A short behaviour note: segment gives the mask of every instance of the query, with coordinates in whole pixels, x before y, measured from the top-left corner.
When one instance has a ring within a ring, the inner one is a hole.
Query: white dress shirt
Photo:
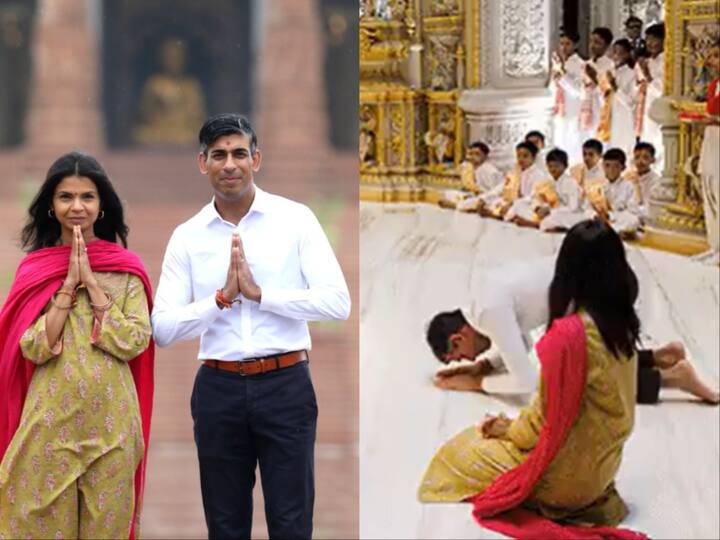
[[[350,297],[342,272],[329,243],[316,217],[308,207],[263,191],[256,187],[254,200],[247,214],[235,225],[222,219],[212,201],[197,214],[176,228],[167,246],[152,316],[154,337],[159,346],[166,346],[176,341],[201,337],[198,359],[239,360],[311,348],[307,320],[347,319],[350,311]],[[261,302],[257,303],[241,296],[242,302],[220,311],[215,302],[215,291],[225,285],[231,252],[231,238],[234,231],[240,234],[246,259],[256,283],[261,289]]]
[[[549,316],[548,305],[548,290],[554,274],[555,256],[549,256],[527,263],[502,266],[489,273],[483,280],[478,291],[473,293],[473,303],[467,308],[462,309],[463,316],[475,330],[487,336],[496,348],[508,372],[486,376],[482,382],[483,390],[489,393],[510,394],[534,392],[537,383],[538,371],[529,359],[532,343],[530,332],[547,322]],[[497,362],[490,360],[497,367]]]

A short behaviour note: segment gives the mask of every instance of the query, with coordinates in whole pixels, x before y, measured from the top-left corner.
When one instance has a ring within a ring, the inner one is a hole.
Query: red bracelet
[[[232,307],[232,303],[225,299],[222,289],[223,288],[219,288],[216,292],[215,298],[216,302],[224,308],[230,308]]]

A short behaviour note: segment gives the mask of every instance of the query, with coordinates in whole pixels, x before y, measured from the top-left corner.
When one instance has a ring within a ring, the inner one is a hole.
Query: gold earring
[[[48,217],[52,219],[56,217],[55,216],[53,209],[52,208],[48,210]]]
[[[101,210],[99,214],[98,220],[102,220],[103,219],[105,214],[104,210]]]

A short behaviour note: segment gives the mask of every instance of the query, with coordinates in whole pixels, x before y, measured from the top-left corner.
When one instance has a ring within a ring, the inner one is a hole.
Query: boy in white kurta
[[[603,166],[606,177],[606,183],[589,186],[586,190],[585,211],[588,218],[598,217],[606,221],[624,238],[633,238],[641,226],[641,211],[635,186],[630,180],[622,177],[622,173],[625,168],[626,160],[625,154],[622,150],[614,148],[607,151],[603,156]]]
[[[607,78],[611,89],[609,97],[611,110],[610,127],[610,147],[619,148],[628,154],[633,151],[636,140],[634,130],[636,74],[630,64],[632,52],[632,47],[630,41],[626,39],[619,39],[613,46],[613,56],[615,63],[615,68],[607,73]]]
[[[652,143],[656,150],[656,158],[658,169],[663,170],[663,148],[661,126],[652,119],[649,114],[653,102],[662,96],[664,79],[664,26],[661,22],[649,27],[646,31],[646,38],[648,57],[639,57],[636,67],[636,75],[638,82],[636,100],[640,108],[637,112],[637,121],[641,124],[636,126],[636,131],[639,135],[641,140]]]
[[[536,212],[541,219],[538,227],[543,231],[558,231],[570,229],[574,225],[585,218],[582,209],[582,191],[575,179],[568,173],[568,156],[563,150],[555,149],[548,154],[547,161],[547,168],[553,181],[556,198],[553,205],[547,202],[538,206]]]
[[[579,161],[581,157],[581,152],[579,126],[579,106],[585,60],[575,51],[579,40],[577,35],[564,33],[560,36],[558,46],[552,57],[552,66],[551,70],[555,103],[553,113],[553,140],[556,147],[564,149],[572,162]]]
[[[543,170],[544,174],[547,175],[546,162],[547,153],[551,150],[546,145],[545,135],[541,132],[537,130],[532,130],[526,134],[524,140],[531,143],[537,147],[538,152],[535,158],[535,162],[538,167]]]
[[[466,152],[466,159],[461,165],[461,174],[462,190],[445,190],[439,205],[446,208],[455,208],[459,210],[469,212],[478,210],[480,195],[489,191],[503,182],[503,175],[488,159],[490,149],[487,144],[478,141],[471,144]]]
[[[587,139],[582,146],[582,162],[574,165],[570,168],[569,173],[575,180],[580,188],[584,189],[587,180],[595,180],[599,179],[604,181],[605,175],[602,166],[602,160],[603,146],[601,142],[596,139]]]
[[[546,219],[552,210],[568,204],[577,212],[580,204],[580,189],[575,180],[567,174],[564,174],[567,168],[567,155],[563,150],[553,149],[548,153],[547,162],[548,175],[542,180],[535,183],[532,192],[529,196],[516,199],[506,215],[506,220],[510,220],[518,225],[538,228],[545,217]],[[579,211],[576,222],[585,218]]]
[[[479,212],[484,216],[499,219],[504,219],[508,211],[516,199],[529,196],[532,192],[535,183],[541,181],[544,177],[543,171],[537,166],[536,159],[538,148],[530,142],[524,141],[516,145],[516,155],[517,163],[506,176],[504,182],[480,197],[480,205]]]
[[[649,203],[651,191],[660,179],[660,177],[656,172],[652,170],[652,166],[655,162],[655,149],[652,144],[645,142],[640,142],[635,145],[633,152],[633,167],[625,171],[623,176],[632,182],[635,187],[640,207],[640,214],[642,223],[645,224],[649,216]]]
[[[590,37],[589,47],[590,51],[590,59],[584,64],[583,81],[579,107],[579,118],[580,140],[596,137],[600,118],[600,112],[602,104],[602,94],[599,87],[600,77],[614,67],[613,60],[606,54],[613,40],[613,34],[608,28],[600,27],[593,30]]]

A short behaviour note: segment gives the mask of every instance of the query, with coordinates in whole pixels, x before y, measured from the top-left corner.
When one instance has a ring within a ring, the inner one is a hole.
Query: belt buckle
[[[242,362],[238,362],[238,374],[241,376],[246,376],[244,362],[240,361]]]

